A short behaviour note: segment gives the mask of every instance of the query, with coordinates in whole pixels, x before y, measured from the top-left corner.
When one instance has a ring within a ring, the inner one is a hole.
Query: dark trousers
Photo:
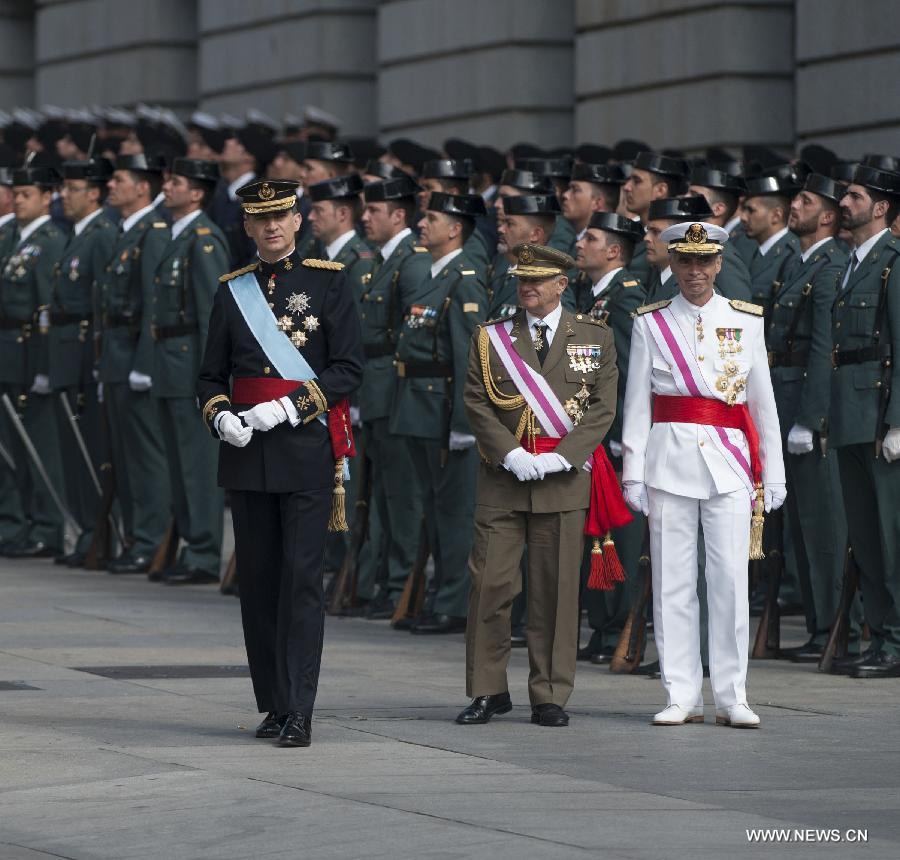
[[[230,490],[244,637],[257,705],[260,712],[300,712],[311,717],[317,688],[323,640],[325,606],[323,584],[324,554],[331,503],[331,489],[325,489],[280,494]]]

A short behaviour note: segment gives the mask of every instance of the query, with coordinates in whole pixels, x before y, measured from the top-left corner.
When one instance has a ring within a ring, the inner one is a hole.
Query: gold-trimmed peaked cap
[[[669,253],[699,255],[712,255],[722,253],[724,246],[729,234],[722,227],[703,221],[698,222],[683,222],[666,228],[660,235],[660,241],[667,243]]]
[[[297,201],[296,191],[299,186],[298,182],[291,180],[256,180],[241,187],[236,192],[241,201],[241,207],[246,214],[253,215],[267,214],[287,210],[294,206]]]
[[[568,270],[574,267],[575,261],[571,256],[555,248],[531,243],[523,243],[512,249],[516,257],[516,264],[509,269],[510,273],[515,275],[521,280],[544,280],[566,274]]]

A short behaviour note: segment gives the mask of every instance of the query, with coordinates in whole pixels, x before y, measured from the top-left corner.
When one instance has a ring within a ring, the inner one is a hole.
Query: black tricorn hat
[[[112,162],[102,157],[94,157],[83,161],[65,161],[62,165],[62,175],[64,179],[78,179],[96,183],[106,183],[115,171]]]
[[[541,175],[531,170],[511,169],[507,169],[502,172],[499,185],[512,187],[522,191],[528,191],[540,193],[551,192],[553,189],[547,180]]]
[[[363,190],[364,184],[360,176],[354,172],[346,176],[327,179],[313,184],[306,189],[310,198],[313,202],[328,200],[350,199],[358,197]]]
[[[615,143],[612,150],[612,158],[620,162],[631,162],[640,152],[649,150],[649,146],[642,141],[631,139],[624,139]]]
[[[792,197],[796,189],[796,177],[760,176],[746,179],[746,197],[777,195],[784,197]]]
[[[310,140],[305,143],[305,150],[304,157],[308,159],[344,163],[352,163],[354,159],[354,153],[348,145],[325,140]]]
[[[827,176],[833,164],[837,162],[838,158],[834,151],[819,144],[813,143],[805,146],[800,150],[799,157],[803,162],[809,165],[812,171],[818,174]]]
[[[746,187],[744,180],[739,176],[731,174],[719,169],[703,166],[693,168],[690,175],[690,184],[719,190],[738,195],[744,194]]]
[[[588,229],[598,229],[616,234],[634,242],[640,241],[644,236],[644,229],[639,222],[626,218],[614,213],[598,212],[592,215],[588,223]]]
[[[54,167],[46,166],[26,166],[13,169],[11,178],[13,186],[35,186],[46,189],[55,188],[60,184],[62,178],[59,173]]]
[[[214,161],[183,157],[174,159],[170,168],[170,173],[208,184],[216,184],[220,177],[218,163]]]
[[[810,173],[806,178],[803,190],[816,194],[835,203],[839,203],[845,192],[845,187],[834,179],[818,173]]]
[[[161,173],[165,170],[166,164],[165,159],[160,156],[147,156],[144,152],[130,155],[121,155],[117,156],[114,166],[115,170],[125,170],[149,173]]]
[[[686,179],[691,171],[686,159],[668,156],[648,151],[642,151],[637,154],[633,163],[634,168],[641,169],[664,176]]]
[[[647,216],[647,221],[660,219],[680,221],[699,220],[705,220],[713,215],[710,205],[705,196],[697,194],[683,197],[665,198],[653,200],[650,204]]]
[[[830,172],[831,178],[842,184],[847,185],[851,183],[857,167],[859,166],[859,162],[849,161],[840,161],[832,165]]]
[[[559,204],[556,194],[532,195],[531,193],[518,196],[506,196],[503,200],[503,211],[508,215],[556,215],[562,213]]]
[[[443,179],[468,180],[474,172],[474,164],[469,158],[463,159],[437,159],[426,161],[422,166],[420,178]]]
[[[546,178],[555,179],[568,179],[571,173],[572,161],[568,158],[520,158],[515,161],[515,169],[523,171],[530,171]]]
[[[428,210],[456,216],[473,219],[477,216],[487,214],[484,199],[479,195],[454,195],[441,192],[432,192],[427,208]]]
[[[574,154],[579,161],[590,164],[605,164],[612,157],[613,153],[611,149],[603,145],[587,143],[583,143],[576,147]]]
[[[362,171],[363,174],[368,175],[378,176],[382,179],[388,179],[402,177],[407,175],[399,168],[379,159],[370,159],[367,163]]]
[[[880,169],[862,164],[859,164],[855,170],[852,183],[893,196],[900,196],[900,173]]]
[[[489,146],[479,146],[477,156],[475,160],[475,167],[477,172],[489,174],[494,181],[497,181],[505,168],[507,162],[501,152]]]
[[[604,185],[623,185],[627,179],[620,165],[595,164],[589,163],[577,163],[573,165],[570,180],[575,181],[582,181]]]
[[[794,162],[782,164],[764,170],[763,175],[778,177],[788,194],[794,194],[803,188],[807,176],[812,172],[812,168],[805,162],[799,160]]]
[[[380,181],[365,184],[363,190],[364,198],[367,203],[414,198],[417,193],[423,189],[408,175],[401,172],[403,175]]]
[[[898,172],[898,167],[900,167],[900,160],[892,156],[877,154],[866,154],[862,160],[861,164],[868,167],[873,167],[885,171]]]

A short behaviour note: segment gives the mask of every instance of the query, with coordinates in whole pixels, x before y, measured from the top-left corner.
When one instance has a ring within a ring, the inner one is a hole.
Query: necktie
[[[859,259],[855,251],[851,255],[851,257],[841,286],[841,290],[846,288],[853,273],[859,265]]]
[[[382,266],[384,262],[384,258],[382,252],[378,251],[375,255],[374,262],[372,270],[372,275],[374,276]]]
[[[533,324],[536,333],[533,342],[541,367],[542,367],[549,349],[546,334],[549,327],[545,323],[538,321]]]

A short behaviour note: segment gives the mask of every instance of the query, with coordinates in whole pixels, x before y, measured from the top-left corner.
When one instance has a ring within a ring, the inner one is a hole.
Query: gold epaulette
[[[672,299],[666,299],[636,308],[635,315],[642,315],[667,307],[671,304]]]
[[[605,328],[609,326],[602,320],[596,319],[589,314],[581,313],[577,313],[573,315],[577,322],[598,325]]]
[[[334,271],[342,271],[344,268],[344,264],[335,262],[313,258],[307,258],[302,261],[302,265],[308,267],[316,269],[322,269]]]
[[[626,281],[623,281],[622,284],[625,287],[631,287],[638,286],[641,281],[634,279]]]
[[[413,248],[414,252],[419,253],[428,253],[428,249],[422,246],[414,245]]]
[[[202,236],[211,234],[211,228],[207,227],[200,227],[196,228],[196,235]]]
[[[477,275],[476,270],[472,269],[462,270],[461,268],[460,273],[460,274],[465,276],[472,275]]]
[[[223,275],[219,277],[219,282],[223,283],[242,275],[255,270],[258,265],[258,261],[257,261],[239,269]]]
[[[504,322],[512,317],[504,317],[485,321],[480,325],[485,326],[493,325]]]
[[[168,228],[169,225],[164,221],[152,222],[152,228],[161,229]]]
[[[729,302],[730,306],[736,310],[757,316],[763,316],[764,312],[764,308],[759,305],[741,300],[731,299]]]

